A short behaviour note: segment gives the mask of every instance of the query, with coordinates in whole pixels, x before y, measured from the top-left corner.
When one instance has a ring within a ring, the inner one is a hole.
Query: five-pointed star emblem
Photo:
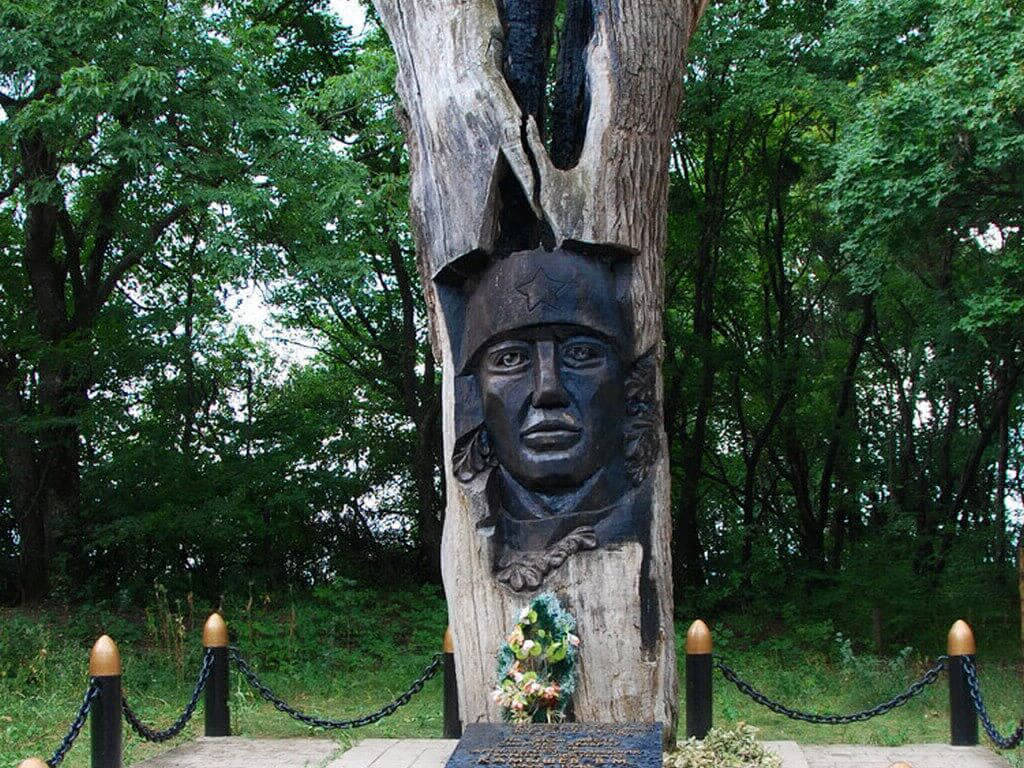
[[[548,275],[543,268],[539,268],[534,275],[524,282],[517,285],[517,291],[527,298],[528,308],[531,312],[543,303],[553,309],[557,309],[557,298],[568,286],[568,282],[555,279]]]

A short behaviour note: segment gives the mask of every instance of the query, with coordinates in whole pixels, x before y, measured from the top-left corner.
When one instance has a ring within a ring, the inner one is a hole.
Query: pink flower
[[[579,646],[580,642],[579,637],[571,633],[567,633],[567,639],[569,644],[575,647]]]
[[[541,697],[546,700],[557,700],[560,694],[560,687],[557,682],[553,682],[544,687],[541,688]]]

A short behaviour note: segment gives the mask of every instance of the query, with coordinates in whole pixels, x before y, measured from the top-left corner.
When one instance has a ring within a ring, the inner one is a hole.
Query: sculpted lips
[[[539,451],[553,451],[569,449],[581,439],[581,430],[571,422],[555,419],[545,419],[521,431],[520,435],[523,442],[528,448]]]

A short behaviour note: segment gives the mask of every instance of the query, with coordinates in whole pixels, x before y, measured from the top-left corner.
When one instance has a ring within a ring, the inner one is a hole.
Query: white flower
[[[579,637],[571,633],[567,633],[567,639],[570,645],[575,647],[580,645],[580,641]]]
[[[533,640],[525,640],[522,645],[522,649],[524,652],[529,651],[534,647],[535,643]]]

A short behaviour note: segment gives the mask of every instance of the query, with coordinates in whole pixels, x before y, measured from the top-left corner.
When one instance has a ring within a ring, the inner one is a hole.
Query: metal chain
[[[87,688],[77,714],[60,744],[47,762],[49,768],[57,768],[73,745],[85,723],[89,712],[95,699],[99,696],[101,685],[97,678],[91,678]]]
[[[792,719],[816,724],[839,725],[865,721],[888,712],[904,704],[935,682],[944,668],[947,657],[943,656],[916,681],[903,692],[891,699],[870,709],[844,715],[822,714],[809,713],[792,709],[774,701],[758,691],[721,660],[716,657],[714,662],[725,678],[731,682],[744,694],[772,711]]]
[[[331,720],[304,713],[289,705],[262,682],[237,648],[230,647],[230,657],[251,686],[258,692],[261,697],[273,705],[276,709],[309,726],[333,730],[359,728],[376,722],[392,714],[400,707],[408,703],[441,668],[443,660],[443,653],[438,653],[419,676],[405,692],[375,712],[361,717],[348,720]]]
[[[146,741],[155,742],[164,742],[179,735],[191,718],[197,706],[199,698],[211,674],[213,665],[213,656],[212,649],[205,649],[202,665],[194,688],[189,701],[182,713],[170,727],[161,731],[154,730],[146,726],[131,709],[126,700],[122,697],[122,710],[126,721],[137,734]]]
[[[995,745],[1001,749],[1013,749],[1020,745],[1024,738],[1024,719],[1010,737],[1005,737],[1001,735],[992,722],[983,701],[974,659],[970,656],[964,655],[962,659],[962,665],[967,681],[974,708],[978,715],[988,736]]]

